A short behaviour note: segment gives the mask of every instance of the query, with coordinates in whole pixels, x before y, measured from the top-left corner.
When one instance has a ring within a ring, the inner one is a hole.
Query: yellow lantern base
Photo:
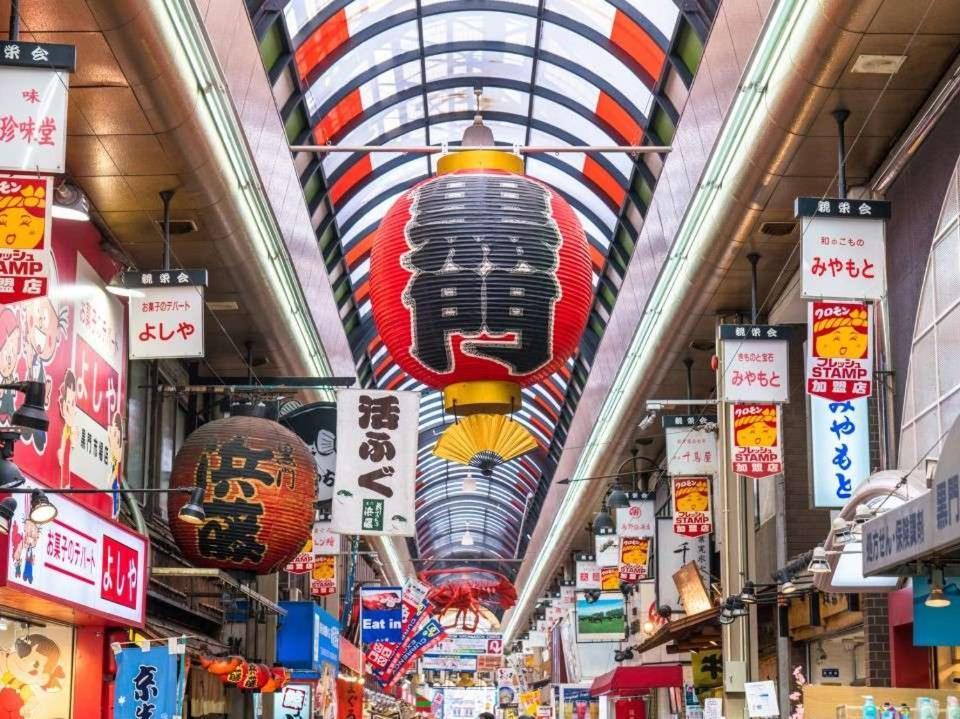
[[[523,158],[518,155],[506,150],[468,150],[466,151],[454,151],[440,157],[437,163],[438,174],[444,174],[460,170],[472,170],[487,169],[498,170],[520,174],[524,172]]]
[[[463,417],[478,414],[508,414],[520,410],[522,401],[520,385],[504,381],[471,381],[456,383],[446,386],[443,391],[444,411],[459,417]]]

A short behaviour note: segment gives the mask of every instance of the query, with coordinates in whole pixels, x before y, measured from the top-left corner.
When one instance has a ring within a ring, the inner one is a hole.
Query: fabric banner
[[[624,537],[621,539],[620,552],[619,577],[622,582],[633,583],[649,577],[649,569],[652,539],[648,537]]]
[[[401,597],[402,611],[402,631],[405,635],[410,631],[411,626],[415,626],[427,605],[427,596],[430,590],[430,586],[414,578],[408,578],[403,588]]]
[[[427,651],[445,637],[444,630],[437,619],[431,618],[420,627],[399,650],[383,676],[385,685],[390,686],[402,675],[406,667],[419,656]]]
[[[403,636],[401,596],[402,590],[398,587],[361,587],[360,592],[361,643],[365,645],[381,642],[399,644]]]
[[[710,497],[710,478],[705,476],[695,477],[673,477],[673,527],[676,534],[692,537],[708,534],[712,531]]]
[[[363,687],[358,681],[349,681],[337,678],[336,682],[337,702],[337,719],[363,719]]]
[[[142,719],[146,717],[169,717],[173,719],[181,717],[185,684],[185,654],[171,654],[165,642],[145,651],[138,646],[125,647],[116,655],[117,671],[115,688],[114,719]]]
[[[414,513],[414,496],[419,424],[419,393],[348,389],[337,391],[337,452],[331,530],[343,534],[413,536],[415,532]]]
[[[733,404],[732,411],[731,431],[732,435],[732,465],[734,473],[758,479],[776,475],[783,471],[780,419],[780,411],[778,406],[773,404]]]
[[[807,343],[806,377],[807,393],[833,401],[845,401],[869,396],[872,392],[873,347],[871,306],[863,303],[815,301],[808,303],[808,326],[811,334]]]

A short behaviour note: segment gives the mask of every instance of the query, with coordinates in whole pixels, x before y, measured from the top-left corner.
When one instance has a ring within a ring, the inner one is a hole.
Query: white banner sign
[[[720,329],[723,359],[723,400],[737,402],[784,403],[789,401],[789,360],[788,329],[780,326],[723,325]]]
[[[631,502],[629,507],[616,509],[616,519],[617,535],[621,537],[640,538],[654,536],[656,529],[655,504],[653,500],[637,500]]]
[[[717,472],[717,437],[715,431],[709,431],[704,427],[710,423],[715,427],[717,418],[691,415],[670,415],[663,418],[665,436],[667,467],[669,473],[676,475],[713,474]]]
[[[69,73],[65,71],[34,68],[4,67],[0,76],[0,93],[3,109],[0,119],[0,169],[36,173],[62,174],[65,170],[66,120]]]
[[[475,672],[477,669],[477,656],[466,656],[446,655],[426,654],[421,657],[420,662],[420,668],[423,670],[437,670],[456,671]]]
[[[861,300],[879,300],[885,295],[885,223],[883,219],[870,219],[870,215],[858,215],[859,209],[869,207],[865,202],[826,200],[846,207],[848,216],[826,216],[804,217],[802,221],[802,296],[808,298],[827,298]]]
[[[820,508],[842,508],[859,485],[871,475],[869,443],[869,422],[868,399],[864,398],[836,402],[816,396],[810,396],[810,428],[812,473],[814,488],[814,506]]]
[[[618,566],[619,562],[619,538],[615,533],[599,535],[594,535],[596,564],[600,567]]]
[[[682,609],[677,589],[672,576],[685,564],[691,561],[696,561],[706,585],[709,586],[710,546],[709,535],[695,537],[688,537],[676,534],[673,530],[672,518],[659,518],[654,550],[657,560],[656,575],[657,597],[660,605],[665,605],[675,609]]]
[[[601,574],[597,562],[590,560],[576,560],[576,590],[597,589],[601,589]]]
[[[140,288],[144,297],[131,297],[129,304],[129,347],[130,359],[193,358],[204,356],[204,288],[199,286],[164,286]]]
[[[143,626],[145,615],[147,543],[144,537],[105,519],[62,495],[52,496],[59,513],[53,521],[40,525],[29,520],[29,495],[17,495],[18,505],[10,526],[6,567],[6,583],[26,592],[127,625]],[[29,480],[26,487],[41,487]]]
[[[342,534],[413,536],[415,532],[414,497],[418,441],[419,393],[356,389],[337,391],[337,459],[331,529]]]
[[[498,634],[451,634],[431,649],[430,654],[474,655],[502,653],[502,635]]]

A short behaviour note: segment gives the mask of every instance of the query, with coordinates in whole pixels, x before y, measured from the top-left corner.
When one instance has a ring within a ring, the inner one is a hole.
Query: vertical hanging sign
[[[350,389],[337,391],[337,433],[338,445],[331,529],[342,534],[413,536],[414,532],[414,491],[418,441],[419,393]]]
[[[815,396],[810,398],[810,408],[811,464],[813,483],[814,506],[818,508],[842,508],[859,485],[870,475],[869,450],[868,399],[864,398],[840,401],[832,401]]]
[[[675,533],[689,537],[696,537],[712,532],[710,497],[710,478],[706,476],[678,476],[673,478],[673,525]]]
[[[600,568],[594,559],[594,555],[581,554],[576,556],[576,581],[575,590],[601,589],[601,579]]]
[[[53,183],[50,177],[0,175],[0,304],[10,304],[47,296],[48,292],[48,281],[54,270],[54,260],[51,241],[53,194]]]
[[[137,293],[129,301],[129,357],[133,360],[169,358],[195,358],[204,356],[204,290],[207,284],[207,271],[203,269],[171,269],[139,272],[125,272],[122,276],[123,287]]]
[[[851,199],[798,197],[795,202],[795,216],[802,218],[802,296],[808,298],[826,298],[860,300],[879,300],[885,295],[885,220],[890,217],[890,202]]]
[[[673,475],[712,474],[717,471],[717,437],[712,428],[716,428],[716,417],[703,415],[665,415],[662,420],[665,433],[666,456],[668,472]]]
[[[340,536],[331,531],[326,523],[315,523],[312,532],[311,540],[312,558],[311,578],[310,585],[311,596],[320,597],[335,594],[337,589],[337,556],[340,545]]]
[[[726,401],[741,402],[784,403],[789,401],[789,327],[765,325],[721,325],[719,329],[723,359],[722,398]]]
[[[812,334],[807,343],[807,363],[806,370],[807,390],[809,394],[836,402],[870,396],[872,389],[872,313],[870,305],[861,303],[822,301],[813,301],[808,304],[808,325]]]
[[[731,424],[732,442],[732,468],[735,473],[759,479],[781,473],[783,469],[779,406],[774,404],[735,404],[731,406],[732,418]]]

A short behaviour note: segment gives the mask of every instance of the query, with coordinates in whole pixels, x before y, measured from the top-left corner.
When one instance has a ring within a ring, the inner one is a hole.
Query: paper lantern
[[[267,574],[279,571],[299,552],[310,536],[314,510],[316,467],[309,451],[297,435],[273,421],[255,416],[235,416],[206,423],[188,437],[175,460],[170,480],[170,487],[198,487],[203,489],[203,517],[198,523],[189,523],[178,517],[178,512],[188,500],[188,493],[168,494],[168,514],[174,538],[185,557],[197,566]]]
[[[200,660],[201,667],[213,675],[222,676],[228,674],[238,668],[243,662],[243,658],[239,656],[213,657],[203,656]]]

